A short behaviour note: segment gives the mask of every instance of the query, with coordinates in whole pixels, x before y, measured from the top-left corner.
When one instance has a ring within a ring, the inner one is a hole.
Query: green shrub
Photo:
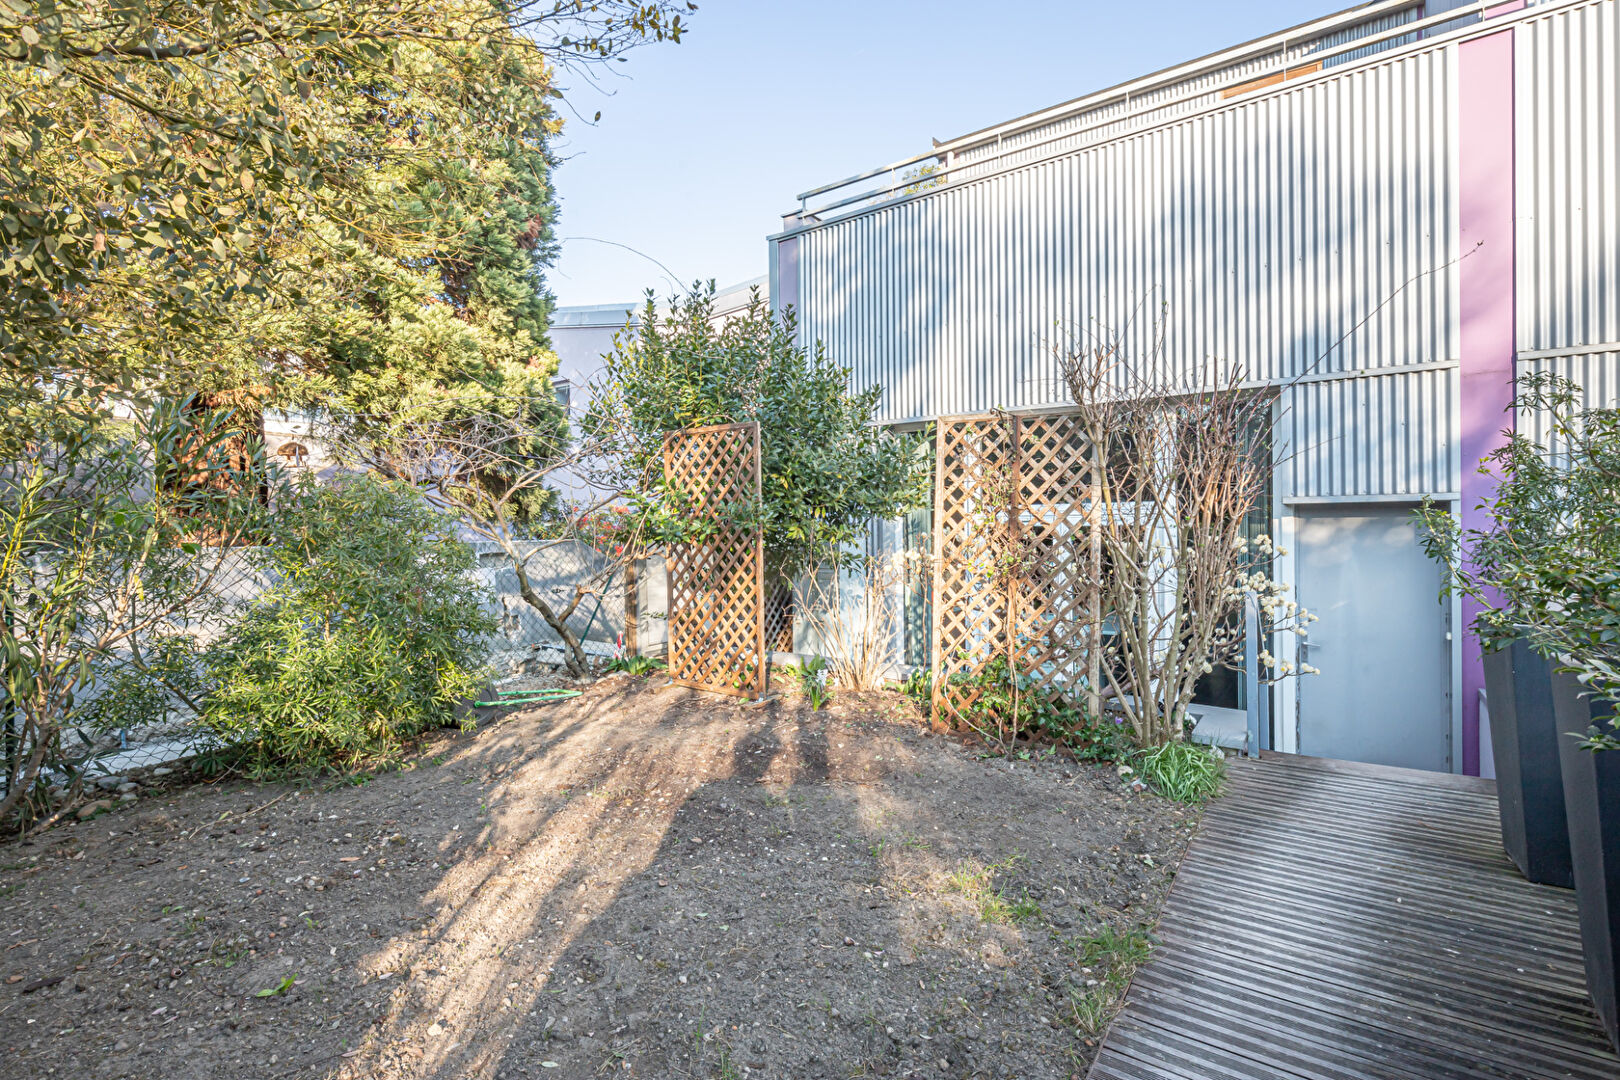
[[[94,668],[100,690],[81,713],[81,722],[91,729],[102,732],[139,728],[162,723],[170,717],[177,702],[177,695],[185,695],[184,702],[192,701],[204,691],[202,657],[194,637],[184,634],[158,634],[144,642],[139,665],[126,657],[115,655],[99,658]]]
[[[210,689],[200,723],[236,750],[253,773],[311,767],[341,768],[396,752],[406,738],[454,719],[457,701],[474,694],[485,676],[481,663],[484,640],[496,625],[480,605],[481,590],[468,576],[475,559],[469,547],[453,535],[453,524],[405,486],[356,477],[334,485],[302,484],[277,505],[268,543],[250,556],[274,584],[208,655]]]
[[[1134,748],[1121,718],[1093,718],[1083,709],[1058,703],[1034,691],[1034,679],[1020,674],[1019,694],[1015,709],[1012,680],[1005,657],[995,656],[975,675],[955,675],[951,680],[952,686],[977,688],[981,693],[966,713],[967,724],[979,732],[1006,732],[1011,740],[1020,736],[1045,738],[1069,748],[1080,760],[1107,762],[1125,760]]]
[[[913,669],[898,685],[898,691],[909,699],[926,714],[932,709],[932,668],[918,666]]]
[[[1217,752],[1204,746],[1184,741],[1174,741],[1143,751],[1136,756],[1135,767],[1144,779],[1160,794],[1175,801],[1190,803],[1201,803],[1218,794],[1225,776],[1225,761]]]
[[[1585,408],[1580,386],[1545,371],[1519,378],[1514,409],[1539,413],[1552,438],[1547,446],[1523,433],[1510,433],[1507,444],[1488,455],[1481,464],[1499,477],[1492,495],[1480,506],[1491,514],[1486,528],[1464,530],[1448,508],[1427,501],[1420,512],[1428,553],[1445,564],[1450,586],[1481,605],[1471,627],[1488,650],[1522,637],[1561,669],[1575,674],[1600,698],[1620,701],[1620,513],[1620,410]],[[1620,750],[1620,716],[1610,716],[1591,728],[1583,747],[1594,750]]]

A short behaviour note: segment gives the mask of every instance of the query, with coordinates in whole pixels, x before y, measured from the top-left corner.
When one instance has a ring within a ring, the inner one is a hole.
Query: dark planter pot
[[[1595,718],[1612,713],[1609,703],[1586,696],[1583,685],[1572,675],[1553,674],[1552,685],[1558,726],[1573,868],[1588,989],[1611,1042],[1620,1048],[1620,1016],[1617,1012],[1616,976],[1620,958],[1620,751],[1588,751],[1579,748],[1577,736],[1584,736]]]
[[[1503,842],[1506,851],[1521,873],[1532,882],[1570,888],[1574,884],[1558,734],[1553,705],[1550,664],[1521,639],[1483,657]]]

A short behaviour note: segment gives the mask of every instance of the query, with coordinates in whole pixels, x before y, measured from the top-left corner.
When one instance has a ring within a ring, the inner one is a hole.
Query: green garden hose
[[[508,706],[522,704],[540,704],[564,700],[580,696],[581,691],[557,688],[551,688],[532,691],[498,691],[499,700],[491,701],[480,700],[475,702],[476,707]]]

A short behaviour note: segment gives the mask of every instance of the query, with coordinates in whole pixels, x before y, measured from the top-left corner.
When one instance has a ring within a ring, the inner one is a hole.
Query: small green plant
[[[1068,748],[1080,761],[1113,762],[1126,760],[1134,750],[1122,717],[1094,718],[1081,708],[1063,705],[1039,693],[1031,693],[1035,681],[1026,674],[1019,674],[1015,708],[1014,682],[1005,656],[992,657],[978,674],[952,676],[951,685],[979,690],[976,701],[965,711],[968,725],[978,731],[1009,731],[1009,741],[1032,738],[1046,739]]]
[[[254,996],[258,998],[266,998],[284,995],[295,985],[296,972],[281,979],[276,986],[262,989],[256,992]]]
[[[1014,923],[1021,923],[1039,919],[1043,913],[1037,901],[1030,897],[1027,889],[1022,891],[1020,897],[1006,902],[1007,914],[1010,921]]]
[[[1100,1034],[1119,1007],[1135,971],[1149,957],[1153,941],[1144,929],[1137,928],[1121,932],[1112,927],[1105,927],[1094,935],[1074,945],[1077,962],[1093,974],[1087,986],[1072,990],[1070,994],[1070,1020],[1081,1034],[1091,1036]]]
[[[981,921],[991,924],[1010,924],[1022,922],[1039,917],[1042,912],[1037,902],[1024,890],[1019,898],[1010,900],[994,884],[995,875],[1012,872],[1022,860],[1022,856],[1016,853],[1006,859],[979,868],[965,861],[947,875],[946,882],[948,890],[966,896],[976,904]]]
[[[667,669],[667,664],[662,658],[638,655],[627,657],[616,657],[608,661],[604,668],[604,672],[622,672],[639,677]]]
[[[223,969],[229,969],[239,962],[247,951],[246,945],[237,940],[227,941],[216,941],[210,946],[208,959],[204,962]]]
[[[1152,948],[1152,940],[1144,929],[1135,928],[1122,932],[1111,926],[1105,926],[1095,934],[1079,942],[1076,948],[1076,958],[1083,966],[1110,965],[1127,965],[1133,970],[1148,958]]]
[[[831,693],[827,686],[827,663],[824,657],[817,655],[800,665],[791,665],[785,670],[797,680],[800,690],[806,698],[812,711],[821,711],[831,699]]]
[[[899,685],[898,690],[925,712],[931,709],[933,685],[931,668],[919,666],[913,669]]]
[[[1225,774],[1225,762],[1217,750],[1185,741],[1173,741],[1141,752],[1135,757],[1135,767],[1144,779],[1160,794],[1174,801],[1201,804],[1219,793]]]

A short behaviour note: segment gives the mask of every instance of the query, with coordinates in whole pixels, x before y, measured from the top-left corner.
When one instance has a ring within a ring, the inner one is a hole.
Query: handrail
[[[1338,29],[1363,24],[1388,14],[1422,5],[1425,0],[1382,0],[1348,9],[1144,76],[1075,98],[1070,101],[951,139],[927,152],[799,193],[799,201],[932,158],[945,148],[956,149],[1043,125],[1120,96],[1144,92],[1235,63],[1305,37],[1321,37]]]
[[[981,145],[988,141],[976,134],[941,144],[925,153],[800,194],[797,214],[800,218],[826,214],[856,204],[891,196],[905,187],[922,184],[941,185],[951,175],[970,170],[981,170],[1013,154],[1024,154],[1056,143],[1067,142],[1099,129],[1116,126],[1221,92],[1221,86],[1200,88],[1030,142],[1008,147],[998,154],[938,168],[925,175],[892,178],[887,187],[874,187],[814,209],[806,205],[807,199],[952,153],[959,147]],[[1473,4],[1412,21],[1297,58],[1288,57],[1285,50],[1278,63],[1243,75],[1245,82],[1287,72],[1308,63],[1315,63],[1473,16],[1483,21],[1488,10],[1501,0],[1474,0]],[[1135,89],[1123,93],[1116,88],[1076,100],[1060,112],[1032,114],[1032,122],[1012,129],[1011,133],[1041,127],[1070,115],[1083,114],[1115,101],[1128,102]],[[1332,24],[1327,31],[1347,25],[1360,25],[1392,12],[1412,7],[1422,0],[1398,0],[1372,10],[1357,8],[1357,17]],[[1174,69],[1155,85],[1173,85],[1206,70],[1233,62],[1229,59],[1218,64]],[[1283,38],[1271,38],[1262,51],[1267,51]]]

